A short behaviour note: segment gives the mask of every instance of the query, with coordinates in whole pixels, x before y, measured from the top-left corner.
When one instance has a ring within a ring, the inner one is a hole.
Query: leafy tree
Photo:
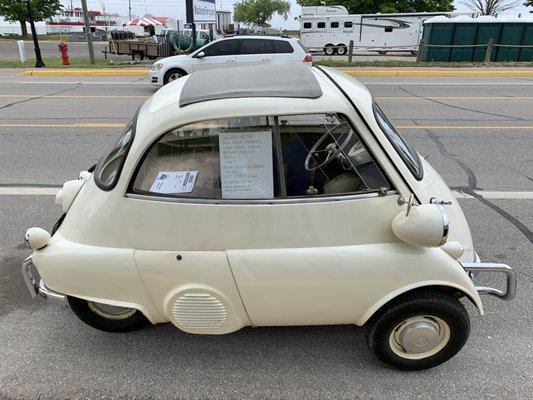
[[[27,5],[25,0],[0,0],[0,16],[3,16],[7,21],[20,23],[22,34],[24,37],[28,36],[26,25],[26,21],[28,21]],[[33,19],[36,21],[41,21],[54,15],[57,11],[63,7],[59,0],[31,0]]]
[[[472,10],[472,11],[481,13],[483,15],[494,15],[513,8],[518,5],[516,0],[465,0],[461,2]]]
[[[387,13],[400,12],[404,13],[409,12],[433,12],[454,11],[453,0],[296,0],[300,6],[339,5],[346,7],[350,14],[356,14]]]
[[[280,14],[285,19],[287,19],[290,8],[290,2],[285,0],[241,0],[234,5],[234,20],[238,22],[242,22],[250,25],[264,27],[269,25],[268,23],[274,14]]]
[[[524,6],[528,7],[527,6],[533,7],[533,0],[526,0],[524,4]]]

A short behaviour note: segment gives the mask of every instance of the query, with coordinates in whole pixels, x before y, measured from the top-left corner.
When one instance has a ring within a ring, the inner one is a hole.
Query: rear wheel
[[[387,54],[387,51],[379,51],[377,52],[381,55],[383,55]]]
[[[333,44],[327,44],[324,48],[324,53],[329,56],[332,55],[336,54],[337,50],[334,46]]]
[[[339,55],[343,55],[347,54],[347,47],[343,44],[339,44],[337,47],[337,54]]]
[[[468,339],[470,328],[469,318],[467,312],[461,303],[455,298],[445,293],[427,290],[408,294],[393,303],[373,319],[367,339],[369,347],[380,361],[395,368],[406,370],[420,370],[434,367],[446,361],[458,353]]]
[[[168,71],[167,71],[165,75],[163,80],[164,84],[166,84],[180,78],[181,77],[187,75],[187,73],[182,70],[178,69],[172,69]]]
[[[85,300],[69,296],[68,301],[71,308],[78,318],[90,326],[97,329],[109,332],[127,332],[139,329],[148,325],[149,321],[144,316],[141,312],[133,308],[119,307]]]
[[[133,62],[134,61],[139,62],[143,60],[144,58],[144,54],[141,52],[134,52],[132,55]]]

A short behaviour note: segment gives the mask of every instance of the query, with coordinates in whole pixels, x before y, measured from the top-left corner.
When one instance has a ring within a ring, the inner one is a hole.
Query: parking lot
[[[121,126],[131,118],[139,105],[156,90],[144,77],[25,77],[3,74],[0,83],[0,398],[30,399],[65,398],[317,398],[383,399],[406,398],[443,398],[464,399],[481,398],[532,399],[533,387],[533,140],[533,78],[368,78],[362,79],[386,113],[422,156],[426,157],[455,192],[470,224],[476,248],[482,259],[510,264],[518,273],[518,295],[512,303],[484,297],[486,316],[480,317],[472,305],[467,304],[473,326],[469,341],[460,354],[437,368],[421,372],[401,372],[384,367],[375,360],[365,345],[364,329],[351,326],[265,328],[247,328],[226,336],[199,336],[183,333],[170,324],[154,326],[134,333],[112,334],[94,330],[77,319],[64,304],[31,299],[20,275],[20,265],[29,252],[23,242],[24,231],[33,225],[49,229],[61,213],[50,194],[65,181],[76,178],[79,171],[89,168],[118,138]]]

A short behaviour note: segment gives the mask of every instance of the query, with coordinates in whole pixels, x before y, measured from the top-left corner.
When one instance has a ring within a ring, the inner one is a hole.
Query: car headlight
[[[163,64],[161,63],[156,63],[152,65],[151,68],[152,71],[156,71],[160,70],[163,66]]]

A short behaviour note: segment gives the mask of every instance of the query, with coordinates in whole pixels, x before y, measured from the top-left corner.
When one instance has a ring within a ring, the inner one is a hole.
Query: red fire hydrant
[[[69,57],[68,52],[68,44],[62,40],[58,45],[59,50],[61,55],[62,63],[64,65],[70,65]]]

